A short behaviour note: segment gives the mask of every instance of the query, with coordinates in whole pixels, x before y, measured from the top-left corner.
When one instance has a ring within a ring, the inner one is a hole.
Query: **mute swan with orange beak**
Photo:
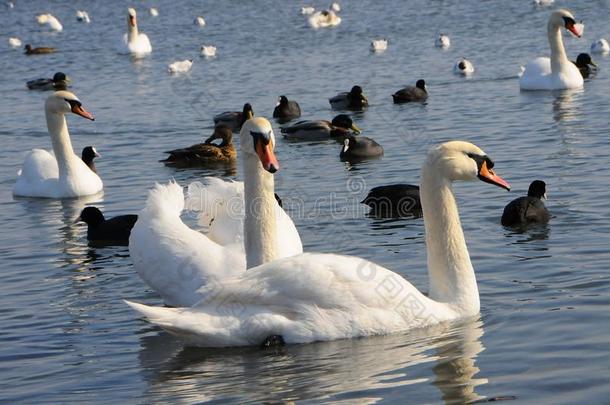
[[[190,308],[162,308],[127,302],[130,306],[153,323],[182,338],[191,345],[210,347],[258,345],[270,338],[287,343],[301,343],[395,333],[477,315],[480,309],[478,287],[466,244],[452,187],[453,181],[477,179],[510,190],[509,184],[493,172],[493,162],[484,151],[471,143],[454,141],[442,144],[430,150],[422,169],[421,192],[428,258],[429,294],[425,295],[399,274],[362,258],[331,254],[309,253],[272,261],[248,270],[240,276],[200,289],[201,301]]]
[[[564,28],[578,38],[582,35],[582,29],[581,24],[577,24],[571,12],[565,9],[561,9],[552,13],[548,21],[547,28],[547,34],[551,52],[551,57],[539,57],[528,63],[523,73],[520,78],[520,88],[524,90],[548,90],[582,88],[584,83],[582,75],[579,70],[567,57],[562,39],[561,28]]]
[[[222,202],[234,209],[237,204],[243,204],[244,216],[238,223],[240,232],[228,232],[234,237],[223,235],[222,231],[235,231],[234,223],[230,220],[229,229],[214,232],[216,239],[211,233],[205,234],[192,229],[182,222],[180,215],[184,208],[184,196],[182,188],[174,182],[167,185],[157,185],[151,190],[145,207],[131,233],[129,248],[136,270],[143,280],[161,296],[167,305],[178,306],[191,306],[202,298],[199,288],[243,273],[246,269],[280,258],[302,253],[302,245],[294,224],[277,203],[274,193],[274,174],[280,167],[274,153],[275,139],[270,122],[260,116],[246,120],[240,132],[240,144],[244,173],[244,194]],[[212,182],[211,187],[223,194],[222,187]],[[224,224],[220,219],[213,224],[225,228]],[[226,189],[233,190],[232,183],[228,183]],[[233,212],[232,221],[239,213]]]
[[[132,8],[128,8],[127,23],[128,32],[124,34],[120,49],[120,53],[127,54],[131,54],[137,57],[142,57],[152,53],[152,47],[149,39],[147,35],[139,32],[137,23],[136,10]]]
[[[67,125],[65,114],[72,113],[93,121],[93,115],[84,109],[79,99],[72,93],[68,91],[57,91],[45,101],[45,112],[47,125],[53,148],[53,154],[41,149],[34,149],[26,156],[12,193],[17,196],[56,198],[70,198],[95,194],[103,190],[103,184],[98,175],[89,168],[73,150]]]

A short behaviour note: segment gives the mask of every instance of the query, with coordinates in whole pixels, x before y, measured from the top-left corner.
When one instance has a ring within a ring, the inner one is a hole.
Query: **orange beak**
[[[264,145],[261,141],[257,141],[255,150],[262,164],[263,168],[267,171],[271,173],[275,173],[279,168],[279,163],[276,158],[271,147],[271,143]]]
[[[495,172],[487,167],[487,162],[485,161],[481,164],[481,168],[478,175],[479,179],[483,181],[503,188],[510,192],[510,184],[503,179],[499,176],[495,174]]]
[[[136,23],[136,18],[132,16],[129,17],[130,23],[130,25],[133,27],[135,27]]]
[[[95,120],[94,116],[83,108],[83,107],[78,105],[74,105],[71,110],[73,113],[93,121]]]

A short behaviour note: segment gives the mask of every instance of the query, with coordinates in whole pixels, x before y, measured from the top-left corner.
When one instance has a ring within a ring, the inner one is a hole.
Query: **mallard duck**
[[[549,212],[542,201],[543,198],[546,199],[546,182],[539,180],[535,180],[530,184],[527,196],[520,197],[510,202],[504,209],[501,219],[502,226],[513,226],[526,225],[532,223],[545,223],[549,221],[550,217]]]
[[[94,159],[101,156],[93,146],[86,146],[82,151],[81,158],[84,163],[95,173],[97,173],[96,168],[94,163]]]
[[[88,227],[87,234],[87,238],[90,242],[94,242],[107,244],[128,245],[129,238],[131,231],[139,216],[133,214],[127,215],[122,215],[107,219],[97,207],[90,206],[83,209],[77,220],[86,223]]]
[[[273,113],[273,117],[277,119],[281,123],[287,122],[300,117],[301,113],[300,107],[296,101],[291,100],[289,101],[286,96],[283,95],[279,97],[278,103],[275,108]]]
[[[572,61],[578,68],[584,79],[589,77],[593,70],[591,67],[597,68],[597,65],[592,61],[591,56],[587,53],[580,53],[577,58],[576,61]]]
[[[330,104],[333,109],[344,110],[362,110],[368,106],[368,99],[364,96],[362,88],[360,86],[356,85],[348,92],[339,93],[339,94],[329,99]]]
[[[234,132],[239,132],[243,123],[248,119],[252,117],[253,113],[252,106],[248,103],[243,105],[243,109],[241,112],[237,111],[227,111],[219,114],[213,117],[215,125],[219,125],[221,124],[229,127]]]
[[[335,116],[332,121],[320,120],[300,121],[291,126],[282,128],[281,131],[285,138],[295,140],[306,140],[310,141],[319,140],[326,140],[330,138],[336,138],[341,140],[346,136],[350,135],[350,130],[357,134],[361,132],[348,115],[342,114]]]
[[[428,98],[427,88],[424,80],[422,78],[416,82],[416,86],[408,86],[398,91],[392,95],[395,104],[411,102],[424,101]]]
[[[384,154],[383,147],[371,138],[360,136],[357,137],[353,136],[349,136],[344,139],[344,143],[340,153],[340,157],[341,161],[346,161],[350,162],[378,158]]]
[[[371,208],[369,215],[374,217],[381,218],[422,217],[422,207],[420,199],[419,186],[407,184],[391,184],[393,185],[379,186],[371,189],[366,197],[361,203],[367,205]]]
[[[26,82],[26,86],[31,90],[38,90],[45,91],[52,90],[56,91],[61,90],[66,90],[70,81],[70,79],[62,72],[58,72],[54,74],[53,78],[41,78],[33,80]]]
[[[56,49],[52,47],[42,47],[32,48],[31,44],[26,44],[24,48],[25,50],[24,54],[28,55],[45,54],[53,53],[57,50]]]
[[[214,163],[230,163],[236,161],[236,152],[232,142],[232,132],[230,128],[224,125],[219,125],[215,127],[214,132],[204,143],[196,144],[189,147],[165,152],[169,154],[167,158],[160,161],[168,165],[172,165],[184,167],[193,166],[199,166]],[[218,146],[210,142],[217,139],[222,139],[222,143]]]

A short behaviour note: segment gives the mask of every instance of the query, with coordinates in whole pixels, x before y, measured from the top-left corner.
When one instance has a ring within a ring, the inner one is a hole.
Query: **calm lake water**
[[[0,247],[0,403],[83,403],[274,403],[293,401],[301,403],[462,403],[501,397],[529,403],[603,403],[610,397],[610,225],[610,190],[608,124],[610,101],[610,60],[594,55],[600,72],[579,91],[520,93],[516,75],[520,64],[549,53],[545,30],[550,9],[537,8],[529,1],[341,1],[343,23],[335,29],[312,30],[300,14],[300,1],[137,1],[139,28],[150,36],[153,55],[137,62],[116,53],[116,45],[125,30],[125,1],[15,1],[16,7],[0,9],[0,64],[3,92],[0,102],[0,223],[3,232]],[[280,93],[299,101],[305,118],[329,119],[334,116],[326,99],[359,83],[372,103],[367,112],[354,115],[356,124],[385,147],[384,159],[351,166],[340,162],[338,143],[301,144],[279,140],[276,152],[282,166],[275,183],[302,236],[305,250],[359,255],[393,269],[427,291],[426,259],[422,220],[372,220],[358,201],[374,186],[399,182],[417,183],[424,155],[430,146],[449,139],[470,139],[495,159],[498,173],[513,184],[511,194],[479,182],[455,185],[461,216],[481,295],[481,317],[442,328],[382,337],[290,346],[269,353],[251,348],[214,350],[185,348],[179,340],[137,318],[121,299],[160,305],[162,300],[145,286],[133,269],[127,248],[88,248],[84,226],[72,223],[85,205],[96,204],[109,216],[139,212],[153,183],[174,178],[184,186],[206,175],[241,178],[240,171],[175,170],[158,163],[165,150],[197,143],[212,132],[212,115],[251,103],[256,113],[269,117]],[[94,144],[103,157],[96,164],[106,187],[103,196],[92,199],[53,201],[12,198],[11,190],[26,151],[36,147],[51,148],[42,106],[48,94],[26,90],[25,80],[51,76],[58,69],[67,73],[83,105],[97,117],[95,123],[73,116],[68,119],[75,149]],[[519,233],[499,226],[503,205],[524,193],[533,178],[547,181],[551,224]],[[599,37],[608,35],[609,1],[557,2],[556,6],[568,6],[586,25],[583,39],[565,38],[566,49],[573,59]],[[427,80],[430,94],[428,105],[392,105],[390,94],[420,78]],[[38,46],[56,46],[60,51],[53,55],[27,57],[7,45],[9,35]],[[35,15],[50,11],[64,23],[64,32],[50,34],[36,24]],[[472,59],[477,71],[469,80],[452,75],[452,65],[461,55]],[[168,63],[194,57],[192,72],[175,78],[166,73]],[[391,40],[387,52],[375,56],[368,51],[370,40],[382,37]],[[439,31],[450,34],[453,46],[444,52],[432,46]],[[197,55],[201,44],[216,44],[219,56],[212,60]],[[91,24],[76,23],[75,10],[89,10]],[[207,27],[192,25],[197,14],[206,17]],[[149,16],[148,6],[159,8],[158,18]]]

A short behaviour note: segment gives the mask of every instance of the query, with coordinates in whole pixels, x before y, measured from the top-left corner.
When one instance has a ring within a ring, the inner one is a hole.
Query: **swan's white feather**
[[[150,54],[152,51],[152,47],[150,41],[148,37],[145,33],[139,33],[135,40],[130,43],[128,39],[128,34],[124,34],[121,42],[119,48],[119,53],[124,54],[132,54],[136,56],[144,56]]]
[[[143,280],[162,296],[166,304],[174,306],[190,306],[200,299],[197,289],[211,282],[243,273],[246,268],[243,234],[244,202],[242,182],[227,182],[214,178],[205,178],[205,184],[196,183],[190,184],[186,206],[189,211],[197,214],[201,224],[207,225],[207,235],[190,228],[179,218],[186,204],[181,186],[173,182],[166,185],[157,184],[150,192],[145,207],[131,233],[129,247],[131,256],[136,269]],[[302,244],[294,223],[278,205],[277,215],[278,239],[278,257],[285,257],[302,253]]]
[[[103,184],[98,175],[90,170],[88,166],[75,156],[72,162],[73,167],[70,178],[60,178],[56,157],[52,154],[42,149],[34,149],[26,155],[16,183],[13,189],[13,194],[17,196],[51,198],[70,198],[96,194],[103,190]]]
[[[244,214],[244,182],[226,181],[212,177],[207,177],[201,182],[191,183],[188,188],[186,205],[189,210],[198,212],[198,222],[206,231],[209,238],[222,245],[243,244]],[[280,257],[287,257],[302,253],[302,242],[293,221],[278,204],[276,210],[278,252]]]
[[[156,308],[138,304],[128,303],[137,311],[149,320],[194,345],[211,347],[257,345],[270,335],[282,335],[286,343],[299,343],[392,333],[435,324],[455,318],[460,315],[448,306],[431,300],[422,294],[410,283],[398,274],[360,258],[328,254],[311,254],[307,253],[265,264],[247,271],[242,277],[201,288],[202,301],[190,308]]]
[[[180,218],[184,205],[183,188],[174,182],[164,185],[157,184],[150,190],[146,205],[139,215],[138,220],[131,232],[129,244],[130,255],[139,274],[144,281],[161,295],[166,304],[177,306],[190,306],[200,298],[197,289],[217,278],[222,278],[243,272],[245,268],[245,255],[237,249],[226,248],[212,241],[205,235],[189,228]]]

